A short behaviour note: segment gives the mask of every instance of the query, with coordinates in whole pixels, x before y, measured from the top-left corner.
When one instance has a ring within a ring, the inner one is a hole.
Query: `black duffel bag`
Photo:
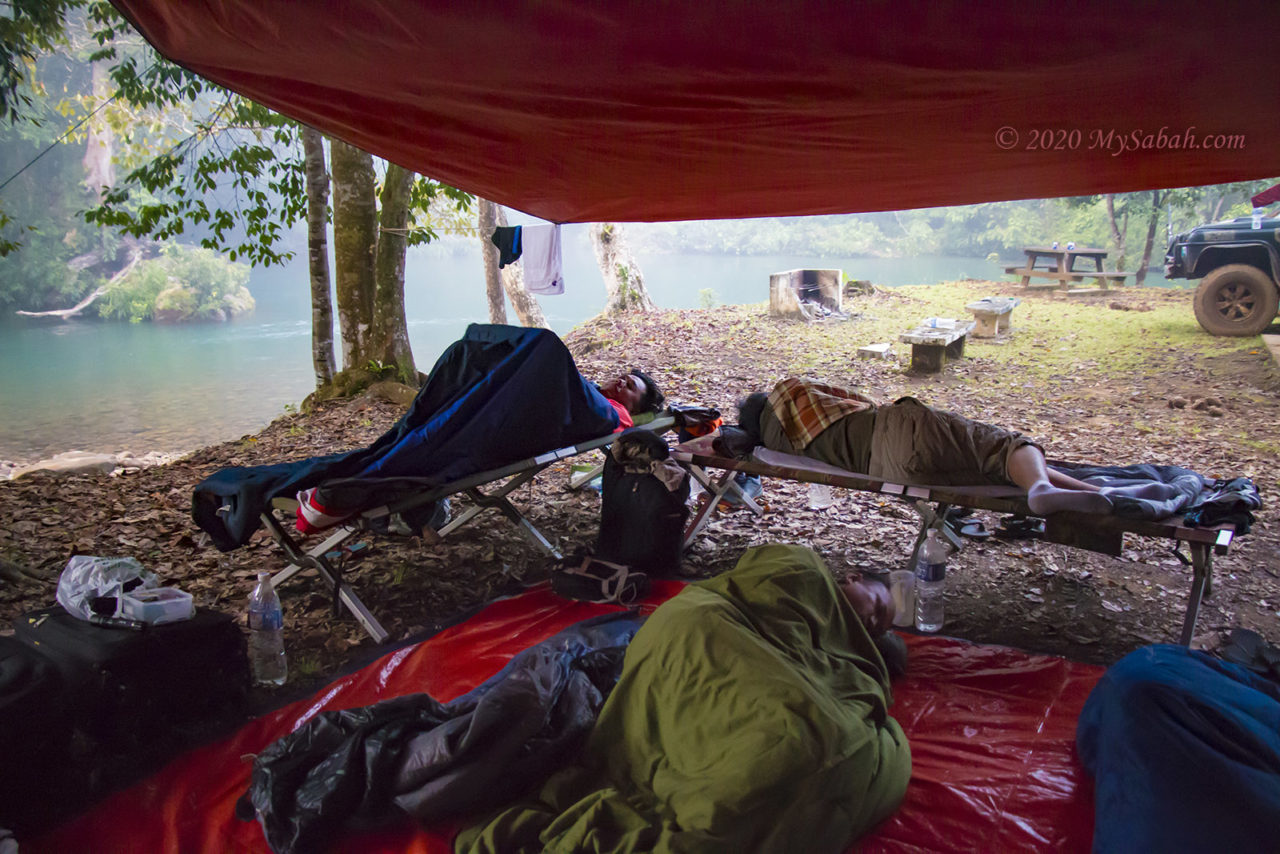
[[[687,503],[690,491],[689,475],[670,459],[670,451],[665,441],[647,428],[634,428],[621,433],[613,444],[607,457],[603,473],[601,525],[595,555],[599,559],[621,564],[652,576],[674,576],[680,569],[683,533],[689,514]]]

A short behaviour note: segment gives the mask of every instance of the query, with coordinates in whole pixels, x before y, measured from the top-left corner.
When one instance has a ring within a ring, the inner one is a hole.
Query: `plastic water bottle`
[[[249,655],[254,682],[258,684],[276,686],[283,685],[287,677],[287,663],[283,637],[283,620],[281,604],[268,572],[259,572],[257,584],[251,594],[248,605]]]
[[[1254,208],[1252,212],[1251,227],[1255,230],[1260,229],[1262,225],[1262,219],[1263,209],[1259,208]]]
[[[921,632],[936,632],[942,628],[945,608],[945,574],[947,547],[937,539],[937,530],[930,529],[919,552],[916,570],[915,597],[915,627]]]

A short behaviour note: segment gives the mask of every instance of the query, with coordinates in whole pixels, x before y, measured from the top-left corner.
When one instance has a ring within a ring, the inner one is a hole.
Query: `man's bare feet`
[[[1032,512],[1038,515],[1045,515],[1065,511],[1101,514],[1111,513],[1112,503],[1109,498],[1100,492],[1057,488],[1045,482],[1032,487],[1028,492],[1028,504]]]

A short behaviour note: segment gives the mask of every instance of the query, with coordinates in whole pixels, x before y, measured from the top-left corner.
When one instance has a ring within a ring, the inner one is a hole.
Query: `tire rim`
[[[1232,283],[1224,286],[1217,291],[1216,307],[1219,314],[1227,321],[1237,323],[1249,319],[1256,310],[1256,297],[1252,289],[1248,285]]]

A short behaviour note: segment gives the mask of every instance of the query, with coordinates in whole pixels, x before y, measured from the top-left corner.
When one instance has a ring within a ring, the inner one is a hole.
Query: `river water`
[[[251,315],[226,323],[172,326],[78,321],[50,324],[18,318],[0,319],[0,460],[29,462],[71,449],[101,452],[181,452],[255,432],[305,397],[315,387],[310,358],[310,315],[305,252],[288,267],[254,271],[249,284],[258,306]],[[948,258],[879,259],[787,256],[636,255],[652,298],[662,308],[696,308],[705,289],[713,292],[718,305],[766,302],[770,272],[802,267],[841,268],[850,276],[888,286],[935,283],[967,276],[1000,279],[1000,266],[980,259]],[[480,248],[471,245],[458,252],[429,246],[410,249],[406,277],[406,309],[412,346],[419,369],[426,371],[446,346],[460,336],[468,323],[488,320]],[[604,305],[604,285],[594,259],[585,226],[565,226],[564,243],[565,295],[539,298],[551,325],[561,335],[598,312]]]

